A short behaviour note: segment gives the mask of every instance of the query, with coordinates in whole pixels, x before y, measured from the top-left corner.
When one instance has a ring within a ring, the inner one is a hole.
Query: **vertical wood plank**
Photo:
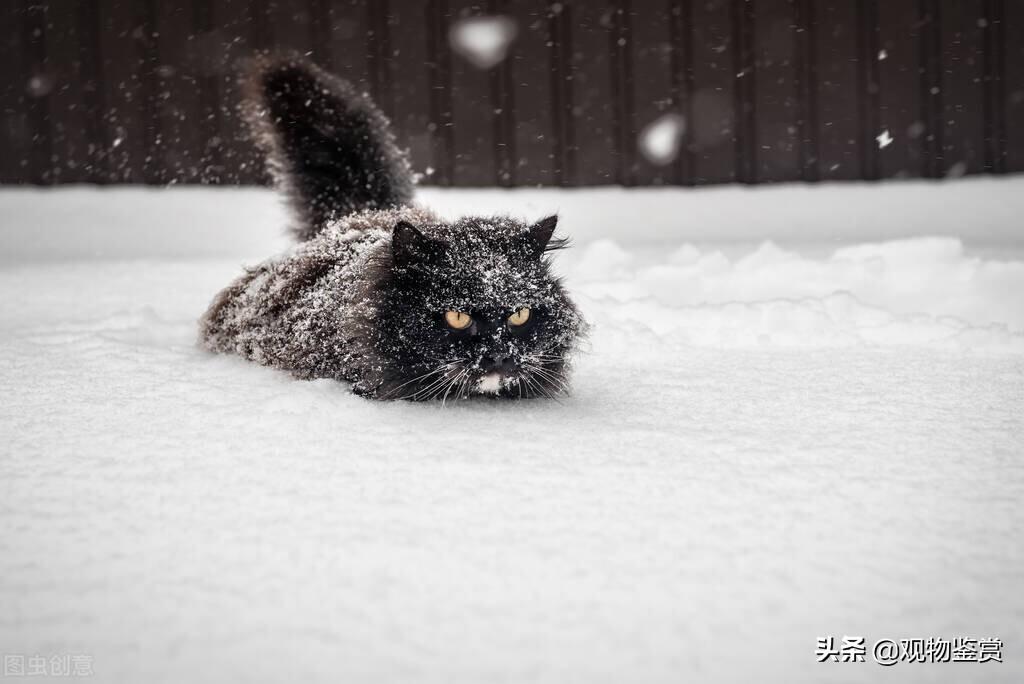
[[[431,156],[434,172],[431,177],[438,185],[447,186],[454,184],[455,176],[456,156],[453,119],[452,55],[448,41],[451,18],[447,0],[428,0],[426,7],[427,57],[428,80],[430,89],[430,120],[427,127],[431,135]]]
[[[296,2],[292,0],[267,0],[265,8],[265,17],[269,31],[270,43],[267,47],[281,53],[295,53],[301,55],[312,53],[313,37],[309,7],[305,2]]]
[[[197,123],[203,111],[198,85],[199,64],[193,42],[193,23],[191,6],[164,2],[161,6],[160,25],[158,40],[161,63],[158,69],[161,93],[159,112],[163,134],[164,161],[170,182],[194,183],[201,179],[203,141]]]
[[[296,0],[249,0],[247,13],[242,14],[242,2],[236,0],[239,12],[229,12],[230,2],[218,0],[210,30],[227,32],[238,45],[248,47],[247,54],[260,53],[274,55],[296,55],[311,59],[314,55],[315,35],[310,3]],[[222,59],[215,69],[215,83],[211,88],[217,93],[211,100],[229,104],[212,111],[217,131],[215,152],[218,160],[218,168],[223,169],[221,181],[236,184],[268,181],[263,156],[251,138],[251,133],[238,108],[241,94],[238,85],[239,70],[245,63],[236,58],[225,63]],[[233,19],[243,17],[248,21],[243,22]]]
[[[167,171],[163,156],[163,136],[160,113],[160,94],[163,83],[159,73],[160,59],[158,40],[159,36],[159,15],[157,6],[158,0],[136,0],[135,28],[133,34],[138,46],[139,60],[136,65],[140,104],[140,133],[142,144],[142,178],[148,184],[158,184],[168,182]]]
[[[632,70],[634,127],[625,143],[633,153],[633,183],[640,185],[662,185],[673,181],[673,163],[683,155],[684,139],[680,135],[679,146],[673,158],[657,163],[643,154],[637,154],[644,129],[668,114],[679,116],[683,114],[674,93],[672,55],[673,49],[672,20],[669,2],[655,4],[633,0],[631,8],[631,38],[628,46],[632,51],[633,66]]]
[[[28,180],[34,184],[50,184],[56,180],[53,171],[54,161],[52,131],[50,126],[51,96],[55,85],[54,76],[47,60],[48,24],[47,6],[23,0],[20,24],[23,38],[22,62],[24,71],[28,73],[28,79],[24,87],[27,96],[25,100],[28,118],[29,143],[28,154]]]
[[[189,9],[191,24],[186,48],[192,56],[191,69],[197,100],[197,108],[190,122],[198,132],[201,147],[197,152],[199,183],[228,183],[232,174],[225,162],[226,137],[222,136],[224,116],[233,108],[225,102],[225,96],[222,91],[221,54],[218,47],[223,44],[223,35],[217,29],[217,19],[215,6],[202,0],[192,0]]]
[[[51,167],[55,183],[80,183],[90,180],[90,163],[87,114],[85,105],[85,79],[82,68],[79,18],[80,6],[84,0],[72,0],[64,3],[56,3],[48,6],[48,34],[53,38],[47,41],[47,75],[52,78],[51,105],[49,116],[52,135],[52,150],[53,160]]]
[[[517,148],[515,112],[516,100],[515,67],[516,63],[512,56],[519,38],[520,27],[509,14],[510,0],[489,0],[488,8],[491,14],[513,22],[515,37],[508,49],[506,57],[490,71],[490,96],[494,112],[493,124],[495,144],[495,166],[496,184],[505,187],[515,186],[517,178]]]
[[[319,65],[350,82],[362,92],[368,92],[367,71],[367,45],[370,29],[368,22],[369,12],[365,0],[307,0],[310,19],[311,58]]]
[[[376,0],[368,3],[367,22],[367,40],[366,63],[369,93],[379,108],[389,116],[393,110],[394,84],[390,58],[392,51],[389,16],[390,12],[390,0]]]
[[[219,175],[210,174],[209,181],[236,184],[266,184],[269,179],[264,167],[263,156],[252,139],[250,131],[239,110],[241,95],[240,80],[251,59],[257,52],[257,44],[264,48],[270,47],[269,18],[260,12],[263,8],[245,0],[218,0],[212,6],[212,11],[208,16],[199,7],[194,13],[194,31],[203,56],[197,68],[204,112],[204,136],[214,136],[216,140],[207,139],[207,148],[214,164],[224,169]],[[209,49],[219,44],[220,50]],[[255,25],[253,12],[257,12]]]
[[[368,0],[312,0],[311,15],[313,34],[313,57],[316,62],[353,84],[361,92],[370,92],[367,66],[370,35]],[[419,35],[419,43],[424,41],[424,28],[421,7],[417,4],[399,3],[391,3],[392,34],[400,26],[408,26],[414,16]],[[402,53],[403,41],[393,39],[394,49],[393,57]],[[395,68],[394,72],[404,84],[406,78],[413,81],[413,73],[403,74]],[[400,38],[416,42],[416,36],[405,31]]]
[[[464,56],[454,52],[451,47],[452,31],[459,21],[488,14],[483,4],[469,0],[452,0],[449,4],[449,16],[448,29],[442,48],[451,54],[453,115],[452,132],[454,142],[455,164],[454,183],[460,186],[491,186],[497,184],[496,163],[496,143],[494,125],[496,106],[491,100],[490,69],[482,69]]]
[[[146,151],[145,145],[142,100],[143,94],[140,84],[138,66],[142,57],[138,42],[140,36],[135,7],[127,0],[99,0],[100,38],[102,61],[105,140],[109,146],[106,151],[108,179],[112,182],[143,183]]]
[[[733,44],[732,57],[735,76],[733,108],[736,124],[734,128],[736,145],[735,180],[742,183],[756,183],[758,162],[757,122],[758,118],[756,93],[758,76],[755,62],[754,7],[751,0],[733,0],[731,13]]]
[[[554,153],[553,173],[556,184],[563,186],[579,185],[578,164],[578,146],[576,134],[576,106],[575,102],[573,25],[575,20],[575,11],[571,4],[558,2],[551,5],[549,17],[550,52],[552,78],[551,82],[552,104],[551,110],[552,118]]]
[[[761,0],[755,7],[756,37],[755,48],[756,81],[755,94],[757,157],[756,180],[761,182],[799,179],[799,168],[797,126],[798,111],[794,57],[797,35],[794,22],[793,0]]]
[[[964,0],[957,3],[948,3],[943,9],[942,39],[943,137],[944,175],[959,176],[984,170],[985,160],[984,86],[983,79],[984,56],[982,23],[985,17],[982,0]]]
[[[581,185],[601,185],[613,183],[619,176],[620,157],[616,137],[616,114],[613,99],[611,76],[610,49],[613,40],[617,41],[620,37],[613,37],[613,15],[616,9],[607,2],[573,3],[572,41],[573,45],[572,66],[573,100],[572,121],[579,144],[577,152],[577,178]]]
[[[819,157],[820,135],[818,96],[819,86],[818,24],[817,17],[817,0],[796,0],[794,6],[794,21],[796,37],[794,56],[794,74],[797,103],[796,129],[798,174],[794,177],[807,182],[817,182],[820,178],[820,161]]]
[[[608,25],[609,64],[612,112],[611,129],[614,147],[614,173],[613,182],[620,185],[631,186],[636,184],[637,162],[637,128],[635,116],[636,79],[634,69],[634,52],[638,49],[633,34],[631,0],[613,0],[609,6]]]
[[[919,64],[921,103],[920,118],[923,124],[922,143],[922,167],[919,175],[928,178],[939,178],[945,174],[944,146],[944,136],[945,126],[943,121],[944,97],[942,90],[942,13],[943,5],[941,0],[919,0]]]
[[[421,183],[432,184],[434,180],[435,165],[430,127],[430,87],[428,67],[427,34],[422,3],[392,3],[389,21],[392,49],[389,59],[391,72],[395,80],[390,117],[396,132],[399,145],[407,151],[414,171],[421,176]],[[361,63],[357,54],[349,66],[350,80],[366,79],[356,74]],[[354,54],[359,53],[361,44],[357,36],[353,36],[346,43]]]
[[[198,161],[192,157],[201,146],[197,130],[190,119],[198,113],[198,98],[191,67],[185,47],[191,34],[191,18],[187,7],[168,3],[160,5],[158,48],[161,59],[157,69],[159,88],[158,113],[161,123],[163,156],[169,183],[194,182],[198,177]]]
[[[984,140],[985,148],[984,171],[1001,174],[1006,172],[1006,125],[1005,110],[1006,80],[1005,5],[1004,0],[984,0],[983,41],[983,52]]]
[[[875,56],[879,77],[879,115],[877,136],[887,133],[891,141],[883,146],[875,139],[869,140],[877,146],[879,173],[882,178],[900,178],[917,176],[922,164],[922,140],[924,125],[920,118],[921,98],[918,45],[920,28],[918,24],[919,15],[916,0],[891,0],[879,4],[879,51]]]
[[[246,0],[244,9],[245,13],[246,36],[253,54],[267,54],[273,46],[272,25],[270,16],[273,0]]]
[[[105,122],[106,108],[104,93],[103,55],[101,45],[101,17],[97,3],[90,0],[80,0],[77,15],[79,41],[78,56],[80,63],[81,90],[84,125],[84,136],[87,141],[88,167],[88,180],[92,183],[103,184],[109,182],[111,175],[109,171],[107,152],[111,147]]]
[[[27,69],[23,67],[24,35],[21,3],[3,2],[0,6],[0,25],[7,27],[5,40],[0,41],[0,94],[0,183],[25,183],[28,178],[28,151],[32,142],[26,104],[27,88],[30,77]]]
[[[110,144],[105,123],[106,107],[104,88],[103,58],[101,40],[100,12],[96,2],[89,0],[79,0],[76,10],[77,58],[80,100],[78,106],[81,115],[82,131],[82,140],[85,146],[86,166],[84,179],[92,183],[107,183],[110,178],[107,154]]]
[[[878,26],[879,16],[878,0],[857,0],[857,46],[856,63],[857,67],[858,135],[859,156],[861,165],[861,178],[868,180],[878,180],[881,173],[880,147],[882,143],[880,124],[880,72],[878,58],[880,39]]]
[[[730,4],[727,0],[703,0],[695,2],[693,9],[694,43],[693,50],[693,82],[692,113],[689,124],[692,130],[691,146],[694,153],[694,182],[698,184],[730,182],[736,179],[736,119],[735,102],[736,74],[734,70],[732,24]]]
[[[340,18],[335,15],[334,1],[330,0],[305,0],[307,9],[310,19],[310,41],[309,50],[311,60],[324,68],[333,69],[332,38],[335,22]]]
[[[818,90],[819,114],[819,165],[820,177],[825,180],[857,179],[861,177],[859,110],[856,29],[857,25],[856,4],[843,0],[823,0],[817,8],[818,28],[819,81]]]
[[[516,184],[526,186],[548,185],[556,182],[554,175],[554,153],[555,137],[553,113],[553,82],[560,77],[551,60],[550,7],[546,0],[530,0],[510,3],[504,10],[516,22],[518,34],[509,57],[514,87],[513,107],[515,152],[514,169]]]
[[[669,0],[668,22],[669,26],[671,91],[670,109],[682,117],[684,128],[680,144],[679,154],[673,162],[671,170],[671,182],[675,184],[694,184],[695,148],[693,141],[694,58],[693,54],[694,38],[693,0]]]
[[[1005,112],[1006,127],[1004,152],[1006,160],[1006,170],[1013,172],[1024,171],[1024,128],[1013,122],[1024,121],[1024,4],[1010,1],[1005,3],[1004,9],[1005,15],[1003,44],[1005,52],[1004,62],[1005,66],[1005,101],[1000,109]]]

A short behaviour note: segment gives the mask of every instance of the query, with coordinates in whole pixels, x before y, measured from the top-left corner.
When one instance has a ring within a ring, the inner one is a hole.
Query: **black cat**
[[[567,390],[568,359],[585,324],[557,278],[550,273],[547,253],[566,244],[553,236],[557,218],[552,216],[530,225],[505,217],[468,217],[448,223],[412,203],[412,173],[381,112],[347,83],[301,60],[265,62],[247,82],[246,113],[268,155],[271,172],[288,194],[297,220],[293,230],[301,242],[287,253],[250,269],[216,297],[201,321],[201,344],[212,351],[238,354],[265,365],[284,369],[301,378],[332,378],[351,382],[356,393],[379,399],[454,399],[482,393],[508,397],[554,396]]]

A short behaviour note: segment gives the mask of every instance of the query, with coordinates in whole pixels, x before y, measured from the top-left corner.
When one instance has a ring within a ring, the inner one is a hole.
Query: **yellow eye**
[[[509,316],[507,320],[510,325],[514,327],[518,327],[524,325],[529,320],[531,312],[529,308],[522,308],[510,316]]]
[[[456,311],[447,311],[445,314],[445,321],[450,327],[456,330],[464,330],[470,326],[472,322],[472,318],[467,314]]]

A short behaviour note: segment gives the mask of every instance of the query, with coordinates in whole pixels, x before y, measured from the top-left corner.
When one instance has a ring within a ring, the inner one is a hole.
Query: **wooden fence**
[[[449,0],[2,0],[0,9],[0,183],[260,183],[265,175],[235,111],[237,60],[262,49],[299,51],[367,89],[392,119],[426,183],[445,185],[635,185],[922,177],[1024,171],[1024,0],[492,0],[478,3]],[[482,69],[451,48],[451,29],[458,21],[480,15],[509,17],[517,30],[506,59]],[[637,147],[647,127],[668,113],[685,124],[678,155],[655,163]]]

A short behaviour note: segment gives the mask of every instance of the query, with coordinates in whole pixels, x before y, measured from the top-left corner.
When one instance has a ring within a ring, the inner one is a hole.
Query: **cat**
[[[277,186],[287,194],[294,218],[293,233],[299,241],[290,251],[251,268],[216,296],[200,321],[200,344],[213,352],[235,354],[305,379],[328,378],[349,382],[354,392],[369,399],[450,400],[480,395],[513,398],[552,397],[567,393],[570,358],[587,326],[549,263],[548,254],[566,246],[566,241],[555,237],[556,215],[529,224],[506,216],[470,216],[448,222],[413,202],[413,174],[382,113],[353,86],[306,61],[292,58],[262,61],[244,82],[244,109]]]

